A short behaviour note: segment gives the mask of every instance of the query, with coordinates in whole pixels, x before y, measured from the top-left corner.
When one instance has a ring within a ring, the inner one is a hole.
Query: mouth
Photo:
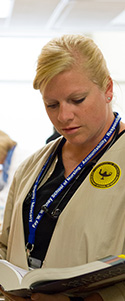
[[[63,128],[62,131],[67,134],[72,134],[77,132],[80,127],[77,126],[77,127]]]

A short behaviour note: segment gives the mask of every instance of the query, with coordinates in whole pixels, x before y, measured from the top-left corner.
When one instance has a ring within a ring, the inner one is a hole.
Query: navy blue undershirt
[[[46,213],[41,220],[36,230],[35,241],[34,248],[31,254],[31,256],[40,260],[43,262],[56,224],[57,220],[51,217]],[[41,208],[45,203],[51,195],[59,186],[65,179],[64,174],[64,168],[62,160],[62,149],[58,154],[58,161],[56,165],[55,169],[50,177],[43,186],[38,189],[36,197],[36,202],[34,212],[34,218],[36,217]],[[96,163],[106,151],[109,145],[108,143],[96,156],[95,158],[86,165],[84,171],[80,176],[78,180],[76,180],[71,189],[65,197],[59,207],[60,210],[62,211],[70,200],[74,193],[80,185],[84,180]],[[30,208],[31,198],[26,197],[24,201],[23,208],[23,219],[24,225],[25,241],[26,244],[28,240],[29,230],[28,220],[29,222],[29,212]],[[49,213],[51,213],[58,203],[64,194],[67,188],[67,186],[54,201],[49,208]],[[122,133],[118,134],[114,142],[125,132],[124,130]],[[68,186],[72,185],[72,181]]]

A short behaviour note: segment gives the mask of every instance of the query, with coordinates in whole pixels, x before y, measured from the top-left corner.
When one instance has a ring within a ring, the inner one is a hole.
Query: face
[[[98,86],[91,81],[86,74],[77,69],[72,69],[72,70],[63,72],[55,76],[48,84],[42,94],[46,110],[49,117],[54,126],[60,134],[64,136],[69,143],[76,145],[82,145],[86,143],[98,143],[108,129],[112,121],[113,115],[109,101],[106,97],[111,96],[112,90],[111,86],[105,93],[100,90]]]

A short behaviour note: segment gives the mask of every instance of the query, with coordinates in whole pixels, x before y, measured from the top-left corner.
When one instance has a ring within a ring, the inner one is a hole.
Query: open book
[[[62,293],[71,296],[82,296],[84,297],[95,290],[125,280],[125,259],[118,256],[109,256],[107,257],[93,262],[78,266],[74,267],[66,268],[40,268],[28,271],[22,269],[12,264],[5,260],[0,260],[0,284],[5,290],[14,295],[25,297],[30,296],[32,292],[39,292],[47,294]]]

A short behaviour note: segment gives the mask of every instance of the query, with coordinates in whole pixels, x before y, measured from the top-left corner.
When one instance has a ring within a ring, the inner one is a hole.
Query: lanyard
[[[34,209],[36,201],[36,194],[39,181],[50,160],[52,156],[52,154],[50,155],[42,169],[35,182],[32,193],[30,209],[29,216],[29,231],[28,242],[26,245],[26,249],[28,256],[29,256],[33,249],[34,248],[35,234],[36,229],[41,219],[47,211],[49,207],[61,192],[70,182],[85,166],[98,152],[107,142],[110,138],[114,132],[121,119],[118,113],[116,113],[116,116],[108,131],[107,131],[105,135],[102,139],[97,145],[80,163],[71,173],[60,185],[54,192],[46,202],[43,206],[43,207],[39,212],[34,221]]]

